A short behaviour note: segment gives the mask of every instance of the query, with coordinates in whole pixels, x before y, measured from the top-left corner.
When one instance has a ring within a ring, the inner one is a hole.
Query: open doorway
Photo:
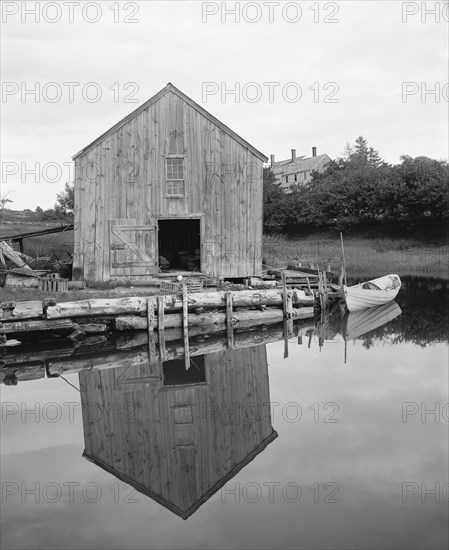
[[[174,270],[179,271],[185,270],[190,271],[201,271],[201,266],[200,262],[201,254],[200,231],[200,219],[171,219],[169,220],[158,220],[159,267],[164,271],[170,271]]]
[[[206,383],[205,363],[205,356],[203,355],[195,356],[190,358],[190,368],[186,371],[184,359],[176,359],[164,362],[163,363],[163,382],[164,386],[176,386],[196,384],[202,384]]]

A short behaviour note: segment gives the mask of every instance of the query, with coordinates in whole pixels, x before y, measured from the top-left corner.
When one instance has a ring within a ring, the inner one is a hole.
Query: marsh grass
[[[43,256],[55,255],[61,258],[73,253],[74,241],[74,234],[73,230],[41,236],[27,238],[23,240],[24,248],[24,253],[34,257],[38,255]],[[43,224],[37,223],[25,224],[0,224],[0,232],[2,237],[6,236],[10,236],[44,230],[59,224]]]
[[[67,276],[71,277],[71,273],[58,264],[63,260],[69,260],[73,253],[74,243],[74,230],[23,239],[24,253],[35,259],[28,264],[35,269],[47,269],[54,271],[61,272],[61,276]],[[22,223],[15,224],[0,224],[0,230],[1,236],[11,236],[25,233],[29,233],[45,229],[58,224]],[[41,257],[49,257],[48,260],[38,259]],[[18,250],[17,243],[13,247]]]
[[[448,279],[449,251],[448,244],[440,244],[425,242],[421,243],[415,239],[393,238],[382,237],[377,239],[351,236],[344,238],[344,245],[347,275],[356,278],[371,278],[389,273],[394,273],[405,276],[419,276]],[[272,267],[280,267],[294,261],[300,261],[302,265],[307,267],[311,264],[324,268],[329,265],[333,271],[339,272],[342,256],[340,238],[322,234],[292,239],[282,235],[264,235],[263,254],[265,264]]]

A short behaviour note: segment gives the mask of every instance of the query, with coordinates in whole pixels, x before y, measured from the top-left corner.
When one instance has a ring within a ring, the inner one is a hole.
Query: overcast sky
[[[397,163],[402,154],[448,159],[448,13],[447,2],[355,1],[327,2],[213,2],[189,1],[152,2],[2,2],[2,195],[9,191],[13,209],[50,207],[71,176],[70,157],[165,86],[170,81],[266,155],[275,154],[277,160],[288,158],[293,147],[299,155],[310,156],[312,146],[334,158],[342,154],[345,144],[362,135],[389,163]]]

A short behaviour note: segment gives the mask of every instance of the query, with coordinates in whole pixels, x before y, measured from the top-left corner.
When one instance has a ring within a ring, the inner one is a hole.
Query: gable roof
[[[114,468],[100,459],[89,455],[84,451],[82,456],[88,460],[127,484],[131,486],[139,492],[151,498],[175,514],[186,520],[212,496],[241,470],[254,459],[274,440],[278,437],[278,434],[273,428],[271,434],[267,437],[240,462],[230,469],[223,478],[218,481],[203,494],[199,500],[194,503],[187,509],[183,509],[153,491],[148,487],[130,478],[125,474],[118,471]]]
[[[275,162],[273,167],[273,171],[276,175],[289,173],[289,174],[307,171],[312,171],[321,161],[326,159],[331,160],[327,154],[324,154],[313,157],[296,157],[295,162],[291,159]]]
[[[186,95],[169,82],[165,87],[152,97],[97,138],[73,156],[71,160],[74,160],[88,151],[124,125],[129,121],[138,115],[165,95],[170,92],[174,93],[194,109],[237,141],[243,146],[248,149],[256,156],[260,158],[263,162],[267,162],[268,158],[227,126]]]

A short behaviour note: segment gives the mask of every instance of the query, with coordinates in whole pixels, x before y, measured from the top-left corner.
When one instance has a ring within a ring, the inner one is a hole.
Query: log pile
[[[307,296],[302,290],[290,290],[282,288],[236,291],[222,291],[185,294],[183,298],[177,295],[150,297],[132,297],[93,299],[69,302],[57,302],[53,300],[18,302],[4,302],[0,304],[0,335],[12,335],[24,340],[30,335],[38,333],[62,334],[75,338],[88,334],[99,334],[114,330],[159,330],[203,326],[223,329],[244,328],[265,324],[272,324],[286,319],[290,321],[313,317],[313,297]]]
[[[157,332],[151,338],[155,345],[155,356],[152,360],[149,351],[149,336],[147,332],[138,332],[104,336],[89,336],[81,343],[72,343],[66,340],[55,341],[49,340],[45,342],[7,349],[2,358],[2,367],[0,371],[0,383],[14,385],[19,381],[39,379],[46,375],[52,377],[76,373],[86,370],[97,370],[127,366],[131,367],[154,362],[161,362],[164,354],[164,360],[182,359],[186,356],[186,351],[181,328],[165,330],[163,345]],[[229,342],[226,333],[210,331],[207,339],[202,336],[201,327],[191,327],[187,352],[189,357],[222,351],[229,349]],[[257,329],[235,332],[231,349],[240,349],[280,341],[285,337],[283,323],[267,327],[263,330]],[[293,337],[301,332],[313,331],[315,326],[312,320],[304,320],[294,324]]]

